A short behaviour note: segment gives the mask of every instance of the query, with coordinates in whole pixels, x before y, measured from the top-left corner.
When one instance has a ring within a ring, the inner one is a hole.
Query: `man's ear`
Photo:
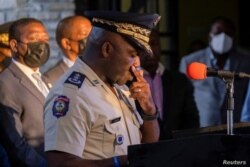
[[[60,42],[61,45],[63,49],[67,50],[71,50],[71,48],[70,41],[66,38],[62,38]]]
[[[16,53],[17,51],[17,40],[13,39],[11,39],[9,43],[10,47],[12,51],[12,52]]]
[[[108,58],[110,56],[114,49],[113,45],[109,42],[104,42],[102,45],[101,49],[102,55],[105,57],[103,58]]]

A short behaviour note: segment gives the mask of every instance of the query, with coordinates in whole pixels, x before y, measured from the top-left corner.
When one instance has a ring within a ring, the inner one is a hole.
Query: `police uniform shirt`
[[[140,126],[141,122],[141,118],[135,108],[134,101],[129,98],[128,90],[124,87],[115,86],[117,94],[115,95],[104,83],[83,61],[78,58],[72,68],[66,72],[56,85],[52,88],[46,100],[45,107],[45,151],[54,150],[65,152],[87,159],[100,159],[107,158],[118,155],[123,155],[127,154],[127,146],[133,144],[139,144],[141,140]]]

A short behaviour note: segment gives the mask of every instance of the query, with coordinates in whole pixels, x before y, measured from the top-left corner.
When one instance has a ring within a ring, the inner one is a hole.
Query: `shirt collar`
[[[79,58],[77,58],[74,64],[74,68],[75,66],[77,70],[78,68],[78,71],[86,76],[94,86],[95,85],[102,83],[103,85],[103,82],[93,70],[83,61]]]
[[[217,59],[214,55],[211,48],[210,47],[211,52],[210,50],[209,56],[212,69],[213,68],[218,68],[217,63]],[[230,62],[229,57],[226,61],[223,69],[225,70],[229,70],[230,66]]]
[[[17,65],[17,66],[25,75],[30,76],[34,73],[39,73],[41,76],[40,70],[39,72],[39,68],[35,71],[34,71],[29,67],[19,62],[14,59],[11,60]]]
[[[74,61],[71,61],[71,60],[64,56],[63,57],[63,61],[68,67],[72,67],[74,63]]]

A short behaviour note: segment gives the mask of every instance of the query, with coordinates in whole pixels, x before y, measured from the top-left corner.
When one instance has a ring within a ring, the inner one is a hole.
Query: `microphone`
[[[226,70],[220,70],[209,68],[204,64],[196,62],[192,62],[194,63],[189,64],[187,68],[187,74],[189,77],[190,78],[196,80],[202,80],[208,77],[209,76],[217,76],[223,78],[250,78],[250,74],[245,73],[241,72],[238,73]]]

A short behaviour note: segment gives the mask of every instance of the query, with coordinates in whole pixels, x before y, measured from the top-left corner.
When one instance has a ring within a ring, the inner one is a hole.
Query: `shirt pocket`
[[[137,119],[139,118],[135,115],[132,116],[132,121],[130,126],[128,126],[132,128],[132,130],[130,132],[131,140],[131,144],[140,144],[141,138],[142,137],[140,129],[141,125],[139,125],[143,123],[143,120],[141,118]],[[142,120],[139,120],[140,119]]]
[[[103,149],[103,153],[108,156],[113,156],[115,152],[115,142],[117,133],[117,129],[118,123],[110,124],[110,122],[108,121],[104,123],[103,139],[102,144],[103,148],[101,149]]]

